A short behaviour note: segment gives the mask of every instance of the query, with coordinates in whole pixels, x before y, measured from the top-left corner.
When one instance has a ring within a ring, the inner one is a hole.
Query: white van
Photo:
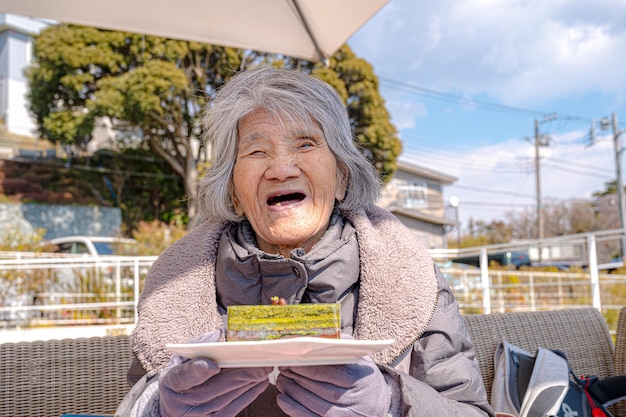
[[[94,256],[129,255],[135,255],[134,250],[137,242],[134,239],[102,236],[66,236],[48,240],[46,243],[53,244],[58,248],[53,252],[72,254],[81,254]]]

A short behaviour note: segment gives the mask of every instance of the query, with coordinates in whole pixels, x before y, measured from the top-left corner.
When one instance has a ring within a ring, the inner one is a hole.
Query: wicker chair
[[[615,370],[618,375],[626,374],[626,306],[620,310],[618,322],[616,337],[615,362]]]
[[[616,375],[626,375],[626,306],[620,310],[617,329],[615,349],[615,371]],[[626,400],[620,402],[614,406],[615,415],[621,417],[626,417]]]
[[[468,315],[464,317],[470,336],[476,347],[476,355],[488,394],[491,395],[491,387],[494,375],[494,353],[500,342],[504,339],[533,353],[539,347],[562,350],[566,354],[574,371],[579,374],[596,375],[602,378],[625,373],[626,349],[626,308],[621,309],[617,342],[615,347],[602,314],[596,308],[586,308],[551,311],[498,313],[487,315]],[[626,417],[624,400],[611,409],[615,417]]]
[[[59,417],[62,413],[112,414],[128,391],[126,375],[132,356],[128,335],[0,344],[0,417]],[[542,312],[530,312],[464,316],[469,333],[476,347],[476,354],[489,395],[493,378],[493,355],[497,346],[503,338],[532,352],[536,347],[559,348],[567,354],[575,372],[597,375],[601,377],[626,373],[626,306],[620,313],[615,349],[602,315],[595,309],[589,308]],[[622,401],[613,410],[615,417],[626,417],[626,401]]]
[[[125,376],[131,361],[132,354],[128,336],[107,336],[101,337],[12,343],[0,344],[0,416],[5,417],[58,417],[64,413],[113,414],[129,388]]]

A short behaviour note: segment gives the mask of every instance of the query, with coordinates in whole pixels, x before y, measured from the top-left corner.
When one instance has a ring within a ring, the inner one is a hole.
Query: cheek
[[[260,185],[259,182],[258,172],[256,171],[254,166],[250,166],[250,164],[244,164],[240,165],[235,165],[235,169],[233,171],[233,175],[231,195],[233,199],[233,202],[237,215],[243,215],[245,210],[249,210],[254,209],[257,199]]]
[[[242,205],[244,201],[243,201],[241,196],[245,189],[242,189],[242,184],[245,184],[245,180],[241,179],[241,170],[236,168],[233,172],[233,179],[230,188],[230,192],[236,214],[240,216],[244,214]]]

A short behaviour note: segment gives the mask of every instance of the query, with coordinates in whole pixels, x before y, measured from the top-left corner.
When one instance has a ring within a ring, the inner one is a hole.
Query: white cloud
[[[615,162],[612,141],[607,137],[589,148],[583,141],[590,122],[584,118],[605,116],[612,111],[626,111],[626,76],[621,51],[626,50],[626,0],[552,0],[548,2],[537,0],[442,0],[435,2],[416,2],[412,0],[392,0],[349,41],[355,53],[372,63],[377,74],[386,79],[466,98],[462,103],[449,97],[426,98],[427,94],[403,93],[384,82],[384,96],[394,124],[400,129],[406,146],[402,158],[459,178],[457,185],[446,190],[446,196],[457,195],[461,201],[459,212],[464,223],[470,217],[487,221],[497,218],[503,219],[506,211],[533,208],[536,203],[535,157],[533,144],[520,139],[532,132],[532,115],[523,114],[524,119],[512,120],[518,113],[501,108],[502,113],[489,113],[479,102],[495,102],[506,106],[580,115],[582,119],[563,117],[555,122],[552,145],[541,149],[541,185],[543,198],[589,198],[615,178]],[[528,121],[528,131],[519,125]],[[459,109],[472,110],[462,115]],[[550,126],[541,126],[547,132]]]
[[[522,144],[516,138],[496,144],[477,148],[461,153],[449,152],[409,153],[401,158],[456,177],[460,180],[445,189],[446,198],[456,194],[460,199],[460,219],[465,225],[471,216],[475,220],[505,219],[505,212],[532,209],[536,204],[536,196],[535,151],[532,143]],[[555,135],[551,147],[540,147],[540,171],[542,200],[580,198],[591,199],[594,192],[605,190],[605,182],[615,180],[615,171],[613,144],[609,137],[604,138],[592,146],[586,146],[580,139],[586,132],[577,131]]]
[[[410,129],[415,127],[415,117],[424,117],[427,115],[427,111],[425,107],[421,102],[402,99],[391,99],[387,107],[392,117],[392,122],[397,129]]]
[[[357,53],[375,64],[376,73],[384,76],[440,90],[474,94],[485,93],[510,105],[534,105],[573,94],[583,94],[598,90],[608,93],[626,92],[626,73],[623,69],[621,51],[626,50],[626,7],[624,3],[609,0],[572,2],[563,0],[550,2],[515,0],[486,1],[478,0],[423,2],[408,0],[393,0],[349,41]]]

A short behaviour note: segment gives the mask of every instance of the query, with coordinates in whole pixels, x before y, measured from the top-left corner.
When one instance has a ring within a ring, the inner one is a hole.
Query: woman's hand
[[[291,417],[310,416],[343,417],[362,416],[373,416],[378,417],[387,415],[390,405],[390,393],[384,377],[378,368],[369,357],[364,357],[354,364],[292,367],[286,368],[279,368],[280,372],[278,376],[276,386],[281,393],[278,397],[278,406]]]
[[[274,368],[266,367],[221,369],[214,361],[204,358],[186,359],[175,354],[170,364],[163,372],[159,379],[160,414],[164,417],[177,416],[215,416],[226,417],[235,416],[261,394],[268,386],[268,375]],[[220,331],[213,331],[192,342],[217,342],[220,338]]]

